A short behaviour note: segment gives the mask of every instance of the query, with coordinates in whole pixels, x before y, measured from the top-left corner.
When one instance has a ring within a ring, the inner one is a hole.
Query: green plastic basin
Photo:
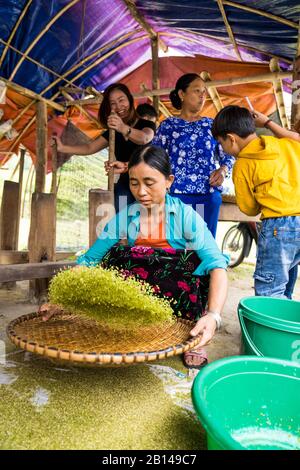
[[[242,332],[242,339],[243,353],[247,355],[252,355],[272,357],[300,362],[300,302],[284,299],[280,299],[268,297],[249,297],[241,300],[238,307],[238,314]]]
[[[240,450],[244,449],[281,450],[300,450],[300,365],[292,362],[269,358],[261,358],[249,356],[223,358],[208,365],[198,373],[194,381],[192,389],[192,398],[195,410],[207,434],[207,444],[209,450]]]

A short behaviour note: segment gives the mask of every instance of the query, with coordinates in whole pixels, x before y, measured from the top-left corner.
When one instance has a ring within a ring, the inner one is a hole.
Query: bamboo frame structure
[[[240,53],[231,27],[228,20],[224,7],[222,0],[217,0],[218,6],[220,10],[226,29],[229,37],[231,41],[237,56],[240,61],[242,61],[242,58]]]
[[[166,117],[170,117],[171,115],[171,114],[165,105],[160,100],[159,102],[159,111]],[[146,91],[144,92],[151,91],[147,89],[144,83],[143,82],[140,86],[141,90]],[[147,97],[153,104],[153,97],[148,95]]]
[[[289,122],[286,111],[285,106],[283,95],[283,91],[282,80],[280,79],[274,79],[273,81],[273,85],[275,97],[279,114],[282,126],[288,129],[289,127]],[[271,72],[280,72],[280,68],[277,60],[275,59],[271,59],[270,64],[270,68]]]
[[[65,108],[61,105],[49,99],[44,98],[41,94],[36,93],[28,89],[9,80],[2,77],[0,77],[1,81],[5,82],[6,86],[11,89],[17,92],[26,97],[31,98],[34,100],[38,100],[39,101],[41,100],[46,102],[48,106],[49,106],[58,111],[63,112],[65,111]]]
[[[12,42],[13,39],[22,20],[26,14],[33,0],[28,0],[27,4],[24,7],[7,41],[4,49],[1,56],[0,61],[0,69],[4,60],[11,42]]]
[[[70,95],[66,92],[63,89],[61,92],[64,97],[70,101],[66,102],[69,104],[67,105],[72,105],[76,107],[78,109],[91,121],[98,127],[96,128],[101,128],[101,126],[98,120],[82,107],[82,105],[77,102],[79,101],[83,102],[86,100],[74,100],[71,95]],[[89,103],[84,103],[87,104]]]
[[[223,107],[223,105],[221,99],[217,90],[216,87],[208,87],[207,90],[210,97],[218,113]],[[211,80],[210,74],[208,72],[204,71],[203,70],[200,74],[200,76],[205,83],[208,84]]]
[[[247,6],[239,3],[240,4],[231,1],[223,0],[223,4],[226,5],[231,6],[238,9],[243,10],[247,12],[256,14],[273,20],[291,27],[292,28],[298,29],[298,25],[294,22],[273,14],[266,12],[262,11],[262,10]]]
[[[16,48],[8,44],[7,42],[0,38],[0,43],[7,46],[7,47],[21,56],[26,60],[36,65],[42,69],[45,70],[55,76],[66,82],[71,84],[68,80],[64,78],[59,74],[48,67],[44,65],[38,61],[25,54]],[[77,88],[77,93],[79,92],[83,92],[83,89],[72,84],[73,86],[73,88]]]
[[[130,12],[132,16],[142,27],[146,32],[148,32],[150,39],[153,40],[157,39],[158,41],[158,46],[164,51],[162,52],[167,52],[168,50],[168,46],[160,39],[159,39],[158,35],[139,12],[136,7],[134,0],[124,0],[125,5],[126,5]]]
[[[240,45],[237,41],[238,46],[242,47],[245,49],[263,54],[267,56],[276,58],[292,65],[292,61],[288,59],[281,56],[275,55],[269,52],[264,51],[247,45],[241,44]],[[213,39],[218,41],[222,43],[222,44],[226,42],[226,44],[230,45],[232,44],[230,40],[226,41],[225,39],[220,40],[220,38],[214,35],[205,33],[198,33],[198,32],[187,29],[184,30],[180,28],[178,28],[179,31],[192,33],[193,35],[201,37],[205,37]],[[186,41],[195,42],[199,42],[194,39],[190,38],[189,38],[183,35],[184,34],[180,35],[178,33],[174,33],[160,32],[159,35],[165,36],[176,37],[180,37],[186,40]]]
[[[220,87],[245,84],[246,83],[252,83],[265,81],[268,82],[272,82],[278,79],[284,80],[282,79],[292,78],[292,72],[272,72],[268,73],[246,77],[240,77],[221,80],[213,80],[207,83],[207,88],[214,87]],[[133,94],[134,98],[140,98],[146,96],[164,95],[168,95],[173,88],[164,88],[166,89],[154,90],[148,90],[145,92],[137,93]]]
[[[21,58],[14,68],[9,78],[10,81],[12,81],[20,67],[25,59],[25,57],[34,47],[37,43],[51,27],[64,13],[81,0],[72,0],[66,5],[53,17],[36,37],[29,46],[24,53],[24,57]]]

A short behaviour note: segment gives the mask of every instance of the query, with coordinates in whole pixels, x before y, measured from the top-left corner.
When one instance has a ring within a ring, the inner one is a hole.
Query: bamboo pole
[[[283,95],[283,90],[282,81],[279,79],[274,79],[273,81],[273,85],[275,97],[278,109],[281,122],[282,126],[288,129],[289,127],[289,122],[286,111],[285,106]],[[280,68],[277,60],[275,59],[271,59],[270,64],[270,68],[271,72],[280,72]]]
[[[37,158],[36,167],[36,179],[35,192],[42,193],[44,192],[45,186],[46,165],[47,161],[47,109],[46,105],[43,101],[37,102],[37,111],[36,118],[37,116],[36,132],[36,154]]]
[[[223,105],[221,99],[217,90],[216,87],[208,87],[207,90],[210,97],[218,113],[223,107]],[[205,83],[207,85],[211,80],[210,74],[206,71],[204,71],[200,73],[200,76]]]
[[[292,95],[291,119],[292,128],[298,132],[300,131],[299,120],[300,122],[300,22],[299,20],[298,36],[297,45],[297,49],[293,65],[293,72]]]
[[[12,42],[13,39],[23,18],[26,14],[33,0],[28,0],[27,4],[24,7],[18,19],[15,24],[11,33],[7,41],[6,46],[3,51],[0,60],[0,69],[4,60],[11,42]]]
[[[286,19],[277,15],[272,14],[261,10],[238,3],[233,2],[231,1],[223,0],[223,4],[226,5],[242,10],[262,16],[268,18],[286,25],[292,28],[298,29],[298,25],[294,22]]]
[[[231,41],[235,51],[238,59],[242,62],[242,58],[240,53],[231,27],[227,18],[227,16],[223,5],[222,0],[217,0],[218,5],[224,22],[228,35]]]
[[[24,165],[25,159],[25,155],[26,151],[25,148],[21,148],[20,152],[19,167],[19,192],[18,207],[18,211],[17,230],[18,235],[19,233],[20,222],[21,214],[22,192],[23,188]]]
[[[109,163],[113,163],[115,160],[115,130],[113,129],[109,129]],[[112,169],[108,174],[108,191],[114,191],[114,172]]]
[[[23,129],[21,132],[13,142],[9,149],[10,152],[12,152],[15,147],[19,142],[23,136],[29,129],[34,123],[36,120],[36,116],[33,116],[27,124]]]
[[[103,97],[97,96],[99,97],[83,99],[77,99],[79,100],[74,99],[68,94],[70,98],[69,97],[68,101],[65,101],[65,105],[66,107],[75,106],[92,105],[97,104],[101,104]],[[62,94],[65,96],[67,96],[67,94],[64,89],[61,89]]]
[[[34,48],[37,43],[51,27],[64,13],[81,0],[72,0],[66,5],[53,17],[36,37],[29,46],[24,53],[24,55],[19,61],[14,68],[9,78],[10,81],[12,81],[23,62],[30,51]]]
[[[207,83],[207,88],[214,87],[223,87],[235,85],[241,85],[246,83],[267,82],[273,82],[273,80],[279,79],[283,80],[292,77],[292,72],[273,72],[268,73],[246,77],[240,77],[232,78],[221,80],[213,80]],[[133,94],[134,98],[139,98],[147,96],[164,95],[168,95],[173,88],[164,88],[166,89],[154,90],[149,90],[139,93]]]
[[[26,193],[29,186],[28,186],[32,176],[34,173],[34,168],[33,161],[31,165],[31,166],[28,172],[28,174],[26,180],[24,191],[24,195],[23,200],[21,211],[21,216],[23,219],[24,215],[25,205]]]
[[[151,38],[151,42],[152,64],[152,88],[155,89],[159,89],[160,87],[159,74],[159,61],[158,46],[158,42],[157,37],[155,38]],[[159,111],[159,100],[160,102],[159,96],[154,96],[153,100],[153,104],[155,109],[158,114]]]

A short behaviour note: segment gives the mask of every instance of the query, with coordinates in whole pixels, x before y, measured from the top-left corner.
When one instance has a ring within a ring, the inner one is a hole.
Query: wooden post
[[[17,250],[18,246],[19,224],[19,209],[20,211],[19,203],[20,197],[19,184],[11,181],[5,181],[4,183],[0,219],[0,250]],[[2,283],[2,287],[8,288],[12,288],[16,285],[14,282]]]
[[[291,126],[296,132],[300,132],[300,22],[299,20],[298,34],[298,38],[296,55],[294,60],[293,69],[292,97],[291,118]]]
[[[56,196],[57,192],[57,146],[56,142],[52,145],[51,150],[52,148],[52,172],[51,189],[51,193],[55,194]]]
[[[47,156],[47,104],[43,101],[39,101],[36,106],[36,140],[37,138],[36,147],[36,153],[37,157],[36,168],[36,181],[35,192],[42,193],[45,187],[45,179]]]
[[[109,129],[109,163],[113,163],[115,160],[115,130],[113,129]],[[108,174],[108,190],[113,192],[114,190],[114,171],[110,171]]]
[[[36,263],[44,261],[55,261],[56,229],[56,196],[53,194],[45,194],[36,192],[32,194],[31,211],[31,218],[29,238],[28,242],[29,258],[29,263]],[[42,279],[43,280],[31,281],[30,284],[30,296],[32,300],[36,302],[45,301],[47,295],[46,290],[48,286],[48,280]]]
[[[108,221],[115,215],[114,202],[112,197],[114,192],[100,189],[91,189],[89,192],[89,244],[90,246],[94,243]]]
[[[151,38],[152,65],[152,87],[154,90],[159,89],[160,85],[159,78],[159,58],[158,49],[159,51],[158,44],[158,38]],[[153,99],[153,104],[156,111],[159,115],[159,96],[154,96]]]
[[[282,126],[286,128],[287,130],[289,127],[289,120],[286,112],[284,100],[283,95],[283,88],[282,81],[280,80],[275,80],[277,79],[273,80],[273,84],[274,92],[278,110],[279,115]],[[269,65],[271,72],[280,72],[281,70],[278,61],[278,59],[272,58]]]

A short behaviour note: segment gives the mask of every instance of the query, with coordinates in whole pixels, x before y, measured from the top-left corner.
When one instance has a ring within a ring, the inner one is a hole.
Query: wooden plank
[[[0,250],[0,265],[2,265],[7,264],[5,265],[14,264],[19,264],[28,263],[29,261],[29,255],[27,250],[22,251],[10,250]],[[65,252],[60,251],[62,252],[56,252],[55,258],[57,262],[58,261],[67,260],[70,256],[75,256],[75,252]]]
[[[51,277],[56,274],[63,269],[72,267],[76,265],[75,261],[62,261],[58,262],[29,263],[22,264],[8,265],[0,266],[0,282],[20,281],[27,280],[40,279],[47,278]]]
[[[260,215],[252,217],[253,216],[248,216],[239,210],[238,206],[236,204],[228,202],[223,202],[220,209],[219,217],[218,221],[259,221],[260,219]]]
[[[89,192],[89,244],[90,246],[94,243],[108,221],[115,215],[114,200],[114,195],[113,191],[104,190],[100,189],[91,189]]]
[[[10,181],[5,181],[4,183],[0,219],[0,249],[7,250],[16,250],[18,243],[19,212],[19,183],[14,182]]]
[[[36,106],[37,111],[36,120],[36,153],[37,157],[36,172],[36,181],[35,192],[41,193],[44,191],[45,183],[46,168],[47,156],[47,106],[43,101],[39,101]]]

